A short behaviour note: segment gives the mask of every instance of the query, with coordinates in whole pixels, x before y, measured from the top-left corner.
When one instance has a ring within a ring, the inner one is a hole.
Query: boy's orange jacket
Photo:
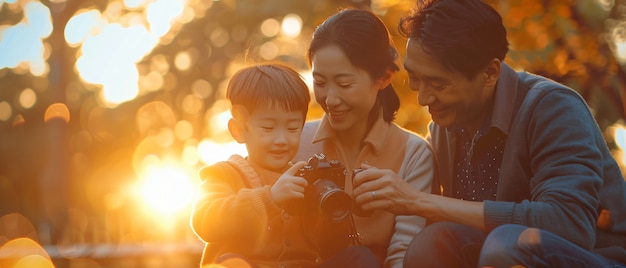
[[[271,187],[281,174],[268,171],[252,166],[250,162],[235,154],[226,161],[202,168],[200,172],[201,181],[198,195],[194,204],[191,219],[192,230],[206,243],[202,259],[202,265],[213,263],[223,253],[234,253],[242,255],[261,267],[316,267],[321,261],[314,239],[317,228],[314,220],[303,220],[307,215],[297,216],[286,214],[273,200],[270,193]]]

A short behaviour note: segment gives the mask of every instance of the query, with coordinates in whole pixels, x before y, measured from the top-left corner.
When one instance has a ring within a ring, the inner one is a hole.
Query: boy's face
[[[289,112],[279,108],[277,109],[264,108],[257,110],[253,113],[249,115],[248,119],[241,130],[241,137],[245,143],[248,153],[249,159],[263,168],[273,171],[281,173],[288,167],[288,163],[297,153],[304,120],[301,112]]]

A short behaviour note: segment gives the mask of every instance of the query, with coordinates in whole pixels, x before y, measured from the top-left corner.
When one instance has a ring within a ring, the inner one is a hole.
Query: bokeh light
[[[299,36],[302,28],[302,19],[296,14],[287,14],[283,19],[281,26],[282,32],[286,37],[293,38]]]
[[[261,57],[265,60],[271,60],[275,59],[278,55],[279,53],[279,49],[275,42],[269,41],[265,43],[259,48],[259,53]]]
[[[617,145],[619,149],[616,155],[618,162],[622,163],[626,163],[626,126],[625,126],[621,124],[616,124],[611,127],[610,130],[612,129],[612,134],[616,144]]]
[[[6,121],[10,119],[12,114],[12,110],[11,106],[8,102],[4,101],[0,101],[0,120],[2,121]]]
[[[0,267],[25,268],[35,267],[36,268],[41,268],[54,267],[54,266],[50,257],[46,250],[37,242],[30,238],[21,237],[9,241],[0,246]]]
[[[67,106],[63,103],[54,103],[49,106],[46,110],[44,117],[44,121],[49,121],[56,118],[64,121],[69,124],[70,118],[70,112]]]
[[[192,61],[190,53],[186,51],[182,51],[184,52],[179,52],[176,56],[174,62],[177,69],[181,71],[185,71],[189,70],[192,64]]]
[[[275,19],[271,18],[263,21],[260,29],[262,34],[267,37],[273,37],[277,35],[279,33],[280,29],[280,23]]]
[[[19,105],[25,109],[28,109],[32,107],[36,104],[37,98],[37,96],[33,89],[28,88],[24,90],[23,90],[19,97]]]

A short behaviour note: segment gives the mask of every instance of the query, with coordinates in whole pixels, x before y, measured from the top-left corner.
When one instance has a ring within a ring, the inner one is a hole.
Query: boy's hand
[[[304,167],[307,163],[303,161],[299,161],[288,169],[285,173],[283,173],[276,182],[271,188],[271,194],[273,199],[278,205],[283,206],[293,199],[300,199],[304,198],[304,190],[308,183],[304,178],[296,176],[295,175],[300,169]]]

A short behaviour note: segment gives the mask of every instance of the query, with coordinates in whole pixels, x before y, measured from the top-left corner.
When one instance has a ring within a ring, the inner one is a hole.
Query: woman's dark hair
[[[425,52],[439,59],[445,67],[451,70],[458,71],[471,79],[492,59],[497,58],[503,61],[508,51],[508,42],[506,36],[506,30],[502,22],[502,18],[494,8],[480,0],[437,0],[429,1],[419,1],[409,15],[401,19],[398,27],[401,34],[410,39],[419,42]]]
[[[400,70],[395,62],[398,56],[388,30],[382,20],[370,11],[355,9],[343,9],[331,16],[316,28],[308,51],[308,59],[310,65],[313,56],[319,49],[328,45],[335,45],[340,48],[355,67],[365,70],[374,79],[382,78],[388,70],[395,72]],[[378,92],[377,101],[377,107],[382,106],[383,110],[383,117],[386,122],[392,121],[400,105],[398,96],[390,83],[386,88]],[[379,109],[372,109],[376,113]]]

